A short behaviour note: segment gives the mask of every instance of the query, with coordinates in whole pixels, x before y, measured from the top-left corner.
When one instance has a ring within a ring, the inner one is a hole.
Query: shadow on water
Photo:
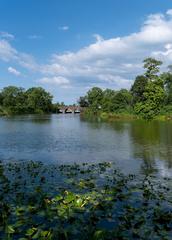
[[[11,116],[4,118],[8,121],[15,122],[13,121],[20,122],[31,122],[40,124],[43,123],[43,124],[46,123],[44,124],[51,122],[52,120],[52,114],[46,114],[48,115],[42,114],[32,114],[28,115],[23,115]]]

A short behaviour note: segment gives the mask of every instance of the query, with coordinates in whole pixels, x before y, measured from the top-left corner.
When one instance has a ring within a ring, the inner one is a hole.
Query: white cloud
[[[17,58],[18,63],[23,67],[29,70],[34,71],[40,71],[40,65],[38,64],[33,56],[25,53],[18,53]]]
[[[62,31],[68,31],[69,30],[69,26],[65,26],[67,25],[63,26],[60,26],[58,29]]]
[[[19,52],[11,46],[11,44],[6,40],[0,38],[0,59],[6,61],[14,61],[23,67],[29,70],[34,71],[41,75],[39,82],[43,84],[57,85],[63,87],[67,87],[71,86],[80,89],[84,89],[88,86],[93,86],[93,85],[110,87],[119,89],[120,88],[129,87],[136,75],[142,73],[142,60],[149,56],[154,56],[165,61],[166,65],[171,64],[172,62],[172,9],[170,9],[164,14],[155,14],[149,15],[141,27],[139,31],[123,37],[113,37],[109,39],[104,39],[100,34],[93,34],[97,41],[76,51],[66,52],[62,54],[54,53],[49,60],[48,63],[38,64],[34,57],[28,54]],[[67,26],[63,26],[58,28],[61,30],[66,31],[70,28]]]
[[[21,74],[19,71],[12,67],[8,67],[8,72],[15,75],[16,76],[20,76]]]
[[[4,39],[13,40],[15,38],[14,35],[7,32],[0,31],[0,38]]]
[[[65,88],[70,86],[70,82],[67,78],[59,76],[55,76],[53,77],[45,77],[38,80],[38,82],[44,84],[57,85]]]
[[[7,40],[2,40],[4,39],[0,40],[0,60],[7,61],[14,60],[16,58],[17,54],[17,50],[13,48]]]
[[[12,45],[6,40],[2,39],[2,41],[0,38],[0,60],[7,62],[11,61],[15,61],[15,64],[18,64],[23,67],[29,70],[35,71],[39,71],[40,65],[36,63],[35,58],[31,55],[17,51],[14,47],[13,49]]]
[[[172,9],[168,9],[170,10],[167,10],[166,14],[168,15],[172,15]]]
[[[164,55],[167,56],[167,55],[171,56],[172,36],[172,16],[171,14],[172,10],[168,10],[166,14],[153,14],[148,16],[138,32],[122,37],[117,37],[109,39],[105,39],[98,34],[95,34],[96,42],[75,52],[69,52],[62,54],[53,54],[51,60],[50,64],[47,64],[41,67],[41,71],[43,74],[54,75],[58,74],[59,76],[66,77],[76,84],[84,85],[92,83],[99,84],[103,81],[107,84],[113,84],[114,88],[126,87],[130,86],[134,77],[142,72],[142,60],[149,56],[156,56],[160,58]],[[165,51],[163,53],[164,46],[166,46]],[[170,56],[169,60],[171,60]]]

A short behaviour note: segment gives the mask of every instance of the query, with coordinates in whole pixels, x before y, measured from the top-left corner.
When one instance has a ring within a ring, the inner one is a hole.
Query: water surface
[[[136,121],[116,121],[112,123],[106,123],[98,121],[90,121],[84,120],[78,115],[68,114],[70,115],[41,115],[18,116],[7,118],[0,118],[0,159],[4,161],[33,160],[38,161],[42,161],[46,163],[56,163],[61,164],[70,163],[111,161],[125,173],[133,173],[156,172],[164,177],[172,175],[172,122],[162,122],[158,121],[148,122],[138,120]]]

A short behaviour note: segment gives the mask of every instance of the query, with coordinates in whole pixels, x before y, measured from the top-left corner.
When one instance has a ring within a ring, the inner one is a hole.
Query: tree
[[[146,86],[144,94],[144,101],[136,103],[135,108],[135,112],[143,117],[143,118],[148,119],[152,119],[158,114],[163,103],[164,97],[164,89],[157,83],[159,82],[148,82],[147,86]]]
[[[26,107],[26,98],[25,93],[23,88],[19,88],[14,86],[9,86],[4,88],[1,93],[1,97],[2,105],[12,113],[25,113]]]
[[[128,109],[129,105],[131,105],[131,101],[132,97],[131,93],[127,90],[125,89],[121,89],[120,91],[116,93],[114,97],[112,102],[113,104],[113,111],[116,112],[120,112]]]
[[[0,93],[0,106],[4,105],[3,104],[3,97],[1,91]]]
[[[144,94],[145,88],[148,82],[148,80],[145,76],[141,75],[139,76],[137,76],[135,80],[133,86],[132,84],[131,90],[130,90],[133,97],[133,99],[132,103],[135,104],[138,102],[144,101]]]
[[[101,89],[97,87],[93,87],[92,89],[87,92],[87,97],[89,106],[95,111],[96,111],[101,108],[103,96],[103,92],[102,89]]]
[[[46,92],[43,88],[39,87],[35,87],[31,88],[26,91],[27,101],[28,110],[31,112],[50,112],[52,104],[52,95],[49,94],[51,93]]]
[[[105,112],[112,112],[113,110],[113,99],[116,93],[115,91],[110,89],[107,89],[103,91],[102,107],[102,110]]]
[[[158,114],[162,105],[163,104],[165,95],[163,81],[159,74],[160,69],[159,68],[162,63],[162,62],[157,60],[153,58],[148,58],[144,60],[144,68],[146,69],[145,76],[146,80],[147,78],[147,83],[144,87],[143,96],[142,101],[136,103],[135,107],[134,108],[136,113],[141,115],[146,119],[151,119]]]
[[[82,107],[88,107],[89,106],[87,96],[81,96],[78,101],[79,106]]]
[[[143,61],[144,63],[144,69],[146,69],[145,76],[149,81],[152,81],[157,79],[157,74],[158,74],[160,70],[160,66],[162,65],[162,62],[153,58],[149,57],[151,58],[147,58]]]
[[[164,81],[165,91],[166,93],[165,104],[170,105],[168,104],[172,104],[172,73],[170,72],[166,72],[168,73],[163,73],[161,76],[161,77]]]

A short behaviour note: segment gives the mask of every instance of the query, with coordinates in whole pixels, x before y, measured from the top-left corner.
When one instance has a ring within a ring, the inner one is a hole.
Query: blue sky
[[[0,0],[0,88],[10,85],[21,86],[27,88],[33,86],[42,86],[54,95],[54,101],[63,101],[67,103],[73,103],[90,88],[94,86],[117,89],[130,87],[133,81],[134,77],[142,72],[142,60],[149,55],[163,60],[166,66],[172,62],[172,4],[171,0],[89,0],[32,0],[27,1],[19,0]]]

